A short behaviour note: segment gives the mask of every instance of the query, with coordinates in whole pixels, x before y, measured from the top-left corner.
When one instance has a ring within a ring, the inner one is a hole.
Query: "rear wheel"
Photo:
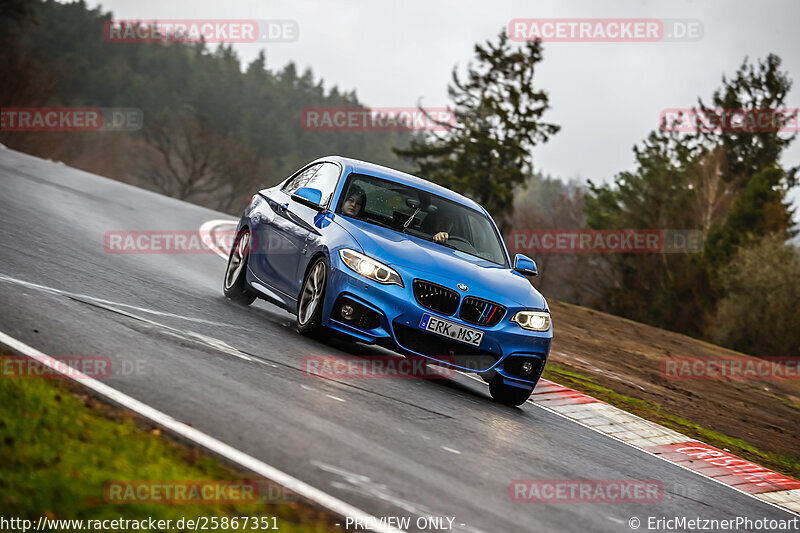
[[[316,260],[308,271],[298,298],[297,319],[297,328],[299,332],[307,335],[318,333],[321,329],[321,318],[326,286],[328,268],[325,258],[321,257]]]
[[[251,237],[249,229],[244,228],[237,236],[233,244],[229,258],[224,280],[224,293],[227,298],[232,301],[244,305],[249,305],[256,299],[256,295],[246,286],[246,270],[249,257]]]
[[[533,392],[533,388],[521,388],[504,384],[501,376],[497,376],[489,381],[489,388],[492,398],[496,401],[502,404],[512,406],[519,406],[526,402]]]

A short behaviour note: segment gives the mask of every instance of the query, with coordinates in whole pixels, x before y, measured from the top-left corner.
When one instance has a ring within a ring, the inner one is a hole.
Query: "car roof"
[[[352,172],[370,175],[406,185],[431,193],[472,208],[484,214],[489,214],[480,204],[469,198],[425,179],[391,168],[355,159],[334,155],[319,158],[316,162],[335,161],[342,165],[346,175]]]

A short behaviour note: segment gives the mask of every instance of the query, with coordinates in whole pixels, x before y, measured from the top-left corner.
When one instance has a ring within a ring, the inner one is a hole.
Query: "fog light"
[[[341,315],[344,319],[349,320],[351,320],[354,312],[354,308],[350,305],[348,304],[344,304],[341,308]]]
[[[521,368],[523,374],[527,375],[532,373],[533,369],[533,365],[530,361],[526,361],[522,363]]]

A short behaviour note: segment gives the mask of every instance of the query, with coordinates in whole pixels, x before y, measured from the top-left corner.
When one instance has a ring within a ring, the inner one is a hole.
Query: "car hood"
[[[468,286],[468,294],[500,302],[515,302],[522,306],[534,309],[548,309],[547,304],[544,298],[530,283],[527,278],[513,270],[441,245],[362,221],[336,215],[335,222],[351,234],[366,254],[389,265],[422,274],[429,274],[426,279],[455,288],[459,282]],[[447,279],[451,283],[443,283]]]

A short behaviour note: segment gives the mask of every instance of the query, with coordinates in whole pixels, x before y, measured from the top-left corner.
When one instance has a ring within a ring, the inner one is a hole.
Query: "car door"
[[[267,195],[267,201],[274,215],[265,243],[264,266],[273,287],[295,299],[298,295],[308,258],[306,257],[309,241],[320,234],[315,225],[315,218],[319,216],[319,211],[293,200],[290,195],[303,186],[319,189],[322,194],[322,206],[328,206],[341,171],[340,167],[333,163],[319,163],[305,169],[288,181],[284,187]]]
[[[308,183],[323,164],[318,163],[302,169],[289,179],[282,188],[262,191],[261,195],[265,197],[268,211],[265,217],[267,223],[257,236],[258,253],[255,258],[258,275],[272,287],[293,298],[297,296],[291,289],[299,260],[308,232],[299,221],[294,213],[296,202],[291,200],[291,193]]]

